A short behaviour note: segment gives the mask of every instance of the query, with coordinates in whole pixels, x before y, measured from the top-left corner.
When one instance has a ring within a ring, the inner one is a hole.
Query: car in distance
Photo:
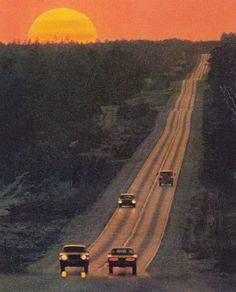
[[[119,208],[125,206],[127,207],[131,207],[135,208],[136,206],[136,199],[134,195],[135,194],[129,193],[124,193],[120,195],[118,199],[118,204]]]
[[[165,185],[169,185],[173,186],[174,184],[174,177],[175,173],[171,170],[162,170],[158,175],[159,182],[159,186]]]
[[[113,272],[113,268],[116,267],[120,267],[124,268],[127,267],[131,267],[133,275],[136,275],[137,273],[137,256],[132,248],[124,247],[120,247],[122,248],[113,248],[109,254],[107,255],[108,259],[109,273],[112,274]]]
[[[65,271],[66,267],[83,267],[86,274],[88,273],[89,261],[89,253],[85,245],[65,245],[62,250],[59,254],[59,258],[61,273]]]

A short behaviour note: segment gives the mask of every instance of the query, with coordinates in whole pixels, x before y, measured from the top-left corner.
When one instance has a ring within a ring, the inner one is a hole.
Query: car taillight
[[[111,261],[118,261],[118,258],[112,257],[107,260]]]
[[[175,176],[170,176],[171,179],[175,178],[173,177]]]
[[[132,257],[130,258],[126,258],[126,261],[131,262],[135,261],[136,259]]]
[[[159,179],[163,179],[163,176],[159,176]]]

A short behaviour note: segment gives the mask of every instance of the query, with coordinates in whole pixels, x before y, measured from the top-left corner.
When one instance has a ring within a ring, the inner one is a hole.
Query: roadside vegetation
[[[188,238],[185,248],[189,253],[193,253],[197,259],[214,259],[216,263],[215,268],[220,271],[227,272],[236,272],[236,196],[236,122],[236,34],[232,33],[222,35],[220,44],[212,51],[209,61],[210,69],[207,81],[208,85],[205,91],[203,119],[203,163],[201,171],[201,180],[204,186],[204,191],[200,190],[198,197],[193,199],[191,203],[191,208],[187,224],[192,233],[186,233]]]
[[[52,244],[62,236],[63,228],[72,217],[86,211],[96,200],[122,166],[132,155],[139,145],[152,129],[155,118],[158,113],[146,100],[133,103],[130,100],[154,91],[164,94],[156,94],[162,104],[166,102],[173,91],[173,83],[183,78],[192,68],[199,52],[206,51],[215,44],[211,43],[194,43],[187,41],[170,40],[161,42],[141,41],[129,41],[101,43],[86,45],[66,44],[54,45],[0,45],[0,161],[1,165],[0,230],[3,235],[0,245],[0,271],[13,271],[22,270],[28,262],[38,259]]]
[[[210,90],[206,92],[206,97],[204,130],[205,144],[206,145],[204,159],[204,173],[203,178],[206,185],[212,196],[215,196],[216,206],[216,221],[218,226],[216,230],[217,234],[217,244],[214,252],[218,255],[219,268],[224,271],[236,271],[236,264],[235,260],[236,256],[236,179],[236,108],[236,34],[222,34],[221,45],[213,51],[210,61],[210,70],[208,80],[210,86]]]

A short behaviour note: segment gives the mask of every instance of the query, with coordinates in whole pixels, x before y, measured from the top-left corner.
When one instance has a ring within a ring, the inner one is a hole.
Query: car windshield
[[[121,199],[128,199],[132,200],[134,197],[135,196],[129,195],[123,195],[122,194]]]
[[[134,254],[133,249],[129,248],[115,248],[117,249],[112,249],[112,250],[111,254],[114,255],[132,255]]]
[[[172,176],[173,174],[173,172],[171,171],[167,171],[163,172],[160,172],[160,175],[163,176]]]
[[[64,253],[65,252],[78,253],[80,253],[87,252],[85,247],[77,246],[67,246],[63,248]]]

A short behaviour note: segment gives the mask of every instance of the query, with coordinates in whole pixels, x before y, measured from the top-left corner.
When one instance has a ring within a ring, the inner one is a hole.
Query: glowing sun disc
[[[30,28],[28,35],[28,40],[34,43],[36,42],[41,43],[50,43],[71,42],[84,43],[95,42],[97,38],[97,34],[96,29],[94,25],[88,16],[73,9],[63,8],[57,8],[48,11],[38,16],[33,23]]]

